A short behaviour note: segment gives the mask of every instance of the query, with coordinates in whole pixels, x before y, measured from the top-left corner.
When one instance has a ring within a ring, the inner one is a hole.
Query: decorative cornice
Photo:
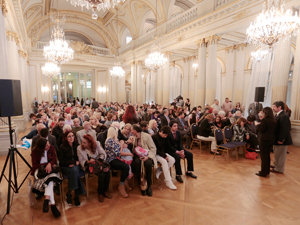
[[[130,62],[130,66],[135,66],[136,63],[134,62]]]
[[[3,16],[6,16],[7,12],[8,14],[8,9],[7,5],[6,0],[1,0],[0,3],[0,7],[2,11]]]
[[[19,43],[19,37],[17,33],[12,31],[6,31],[6,36],[8,41],[15,41],[18,46]]]
[[[18,49],[19,56],[22,57],[22,58],[27,60],[28,58],[28,54],[26,52],[19,50]]]
[[[27,37],[27,33],[26,28],[24,21],[23,12],[20,0],[9,0],[11,1],[14,12],[14,13],[16,16],[16,21],[18,22],[19,26],[18,25],[20,32],[18,31],[19,36],[21,41],[26,41]]]
[[[246,17],[250,14],[251,11],[248,9],[246,10],[244,10],[238,13],[232,18],[234,21],[238,21]]]
[[[197,48],[203,47],[207,47],[207,45],[205,39],[206,38],[202,38],[202,39],[196,41],[195,44],[199,47]]]
[[[243,43],[240,44],[227,47],[225,47],[225,52],[229,53],[230,49],[232,53],[235,49],[239,51],[240,47],[242,51],[243,50],[245,49],[243,48],[247,46],[247,44]]]
[[[173,54],[173,52],[171,52],[167,51],[166,53],[165,51],[165,55],[168,57],[172,56]]]
[[[213,35],[205,38],[205,42],[207,43],[207,47],[209,44],[218,44],[218,40],[219,41],[223,38],[221,36]]]

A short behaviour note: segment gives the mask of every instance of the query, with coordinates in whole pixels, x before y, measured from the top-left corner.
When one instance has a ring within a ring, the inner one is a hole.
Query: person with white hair
[[[78,131],[76,135],[78,140],[78,143],[81,144],[83,136],[83,135],[88,134],[89,134],[93,137],[95,141],[97,140],[96,135],[96,131],[92,129],[92,127],[90,123],[91,122],[85,121],[83,124],[83,128],[85,129]]]
[[[65,120],[65,125],[73,126],[73,120],[71,118],[71,114],[67,114],[67,116]]]
[[[224,127],[227,126],[231,126],[231,123],[228,117],[227,119],[225,116],[226,115],[225,111],[221,110],[220,110],[218,114],[221,118],[222,124]]]

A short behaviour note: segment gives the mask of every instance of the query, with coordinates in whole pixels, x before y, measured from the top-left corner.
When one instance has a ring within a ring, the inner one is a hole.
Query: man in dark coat
[[[275,160],[274,164],[272,165],[273,169],[269,171],[279,173],[283,173],[285,168],[285,164],[287,151],[287,147],[292,144],[292,140],[290,132],[291,130],[291,123],[288,115],[284,110],[285,105],[282,101],[278,101],[273,103],[273,110],[276,114],[275,117],[276,121],[275,134],[275,141],[273,147],[274,154]]]

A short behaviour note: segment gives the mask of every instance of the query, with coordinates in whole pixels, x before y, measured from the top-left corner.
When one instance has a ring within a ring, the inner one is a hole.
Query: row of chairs
[[[236,158],[238,161],[238,150],[243,147],[245,151],[246,150],[247,142],[237,142],[232,140],[233,138],[233,131],[232,127],[227,126],[222,129],[217,129],[214,131],[214,135],[217,145],[217,151],[223,152],[227,153],[227,160],[229,164],[229,152],[235,150],[236,150]],[[210,146],[211,142],[209,141],[205,141],[198,138],[197,139],[196,132],[197,134],[198,125],[194,123],[194,124],[191,125],[191,135],[192,137],[191,150],[194,143],[195,143],[199,144],[200,148],[200,155],[201,153],[202,147],[202,143],[208,143],[210,150]],[[213,158],[215,157],[216,153],[215,153]]]

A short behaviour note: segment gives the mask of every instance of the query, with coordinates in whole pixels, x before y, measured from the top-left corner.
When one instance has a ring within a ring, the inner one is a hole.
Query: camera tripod
[[[3,177],[7,180],[8,184],[7,204],[7,214],[9,214],[10,208],[10,201],[11,189],[16,193],[18,193],[21,187],[30,173],[31,171],[31,166],[21,154],[18,150],[18,149],[14,147],[13,142],[12,134],[14,131],[11,127],[11,118],[9,115],[8,119],[9,125],[10,142],[10,146],[9,150],[1,175],[0,180],[0,184],[1,182]],[[15,153],[20,156],[20,157],[27,165],[30,169],[23,181],[21,182],[20,186],[18,186],[17,181],[17,175],[15,157]],[[9,161],[9,174],[8,179],[4,173],[5,173],[6,167],[8,164]],[[12,180],[12,171],[13,173],[14,183]]]

